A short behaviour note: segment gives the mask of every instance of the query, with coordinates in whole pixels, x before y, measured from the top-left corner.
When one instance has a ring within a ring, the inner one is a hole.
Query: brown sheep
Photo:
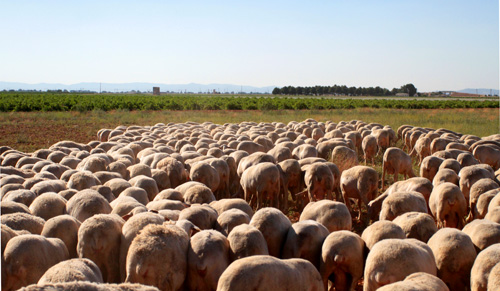
[[[319,270],[320,265],[321,249],[325,238],[329,235],[329,231],[321,224],[312,220],[305,220],[294,223],[288,232],[287,237],[282,250],[282,259],[299,258],[305,259],[309,261]]]
[[[383,286],[405,279],[408,275],[418,272],[425,272],[435,276],[437,275],[437,269],[433,253],[431,249],[426,244],[414,239],[385,239],[375,244],[368,255],[365,266],[364,273],[364,279],[363,290],[368,291],[373,291]]]
[[[235,290],[299,290],[310,291],[323,289],[323,285],[320,274],[314,266],[308,261],[301,259],[294,259],[282,260],[269,256],[253,256],[240,259],[232,263],[221,275],[217,289],[218,291]]]
[[[260,209],[255,213],[250,222],[250,225],[256,227],[263,235],[267,243],[268,249],[271,256],[277,257],[281,257],[282,247],[286,239],[288,231],[291,226],[291,222],[282,212],[275,208],[268,207]]]
[[[491,271],[494,267],[500,263],[500,244],[496,243],[486,248],[482,251],[478,253],[471,270],[471,274],[470,278],[471,282],[471,290],[484,291],[491,289],[487,289],[489,283],[488,278]]]
[[[443,228],[438,231],[429,239],[428,244],[432,250],[434,255],[437,268],[437,274],[448,286],[452,290],[467,290],[470,285],[470,275],[473,264],[477,254],[473,243],[469,236],[459,230],[451,228]]]
[[[25,234],[17,236],[9,240],[5,248],[4,253],[5,264],[2,265],[2,269],[6,269],[5,280],[2,280],[2,290],[16,290],[20,288],[37,282],[50,267],[62,261],[69,259],[69,255],[65,245],[59,238],[46,238],[40,235]]]
[[[314,220],[322,224],[331,232],[339,230],[351,230],[352,225],[352,221],[350,213],[345,204],[338,202],[326,200],[320,200],[320,201],[308,203],[302,212],[300,216],[299,221],[307,220],[309,219]]]
[[[229,243],[226,237],[220,233],[214,230],[204,230],[197,233],[191,237],[187,254],[187,261],[188,269],[186,281],[187,285],[190,290],[216,290],[219,278],[230,263],[229,254]]]
[[[361,236],[367,247],[370,251],[374,245],[378,242],[385,239],[393,238],[398,239],[402,239],[406,238],[405,232],[398,225],[391,221],[384,220],[382,221],[378,221],[365,228]]]
[[[384,189],[385,174],[394,174],[394,182],[398,182],[398,174],[403,174],[407,180],[407,177],[411,178],[416,176],[412,168],[412,162],[410,156],[400,149],[395,147],[391,147],[386,150],[383,157],[382,187]]]
[[[259,255],[269,255],[267,243],[263,235],[256,227],[246,224],[242,224],[233,228],[233,229],[227,238],[229,242],[230,248],[230,257],[231,261],[235,261],[235,260],[250,256]]]
[[[362,276],[364,267],[364,252],[365,244],[359,235],[349,231],[342,230],[330,233],[324,242],[322,249],[320,265],[320,273],[322,277],[325,288],[327,290],[329,278],[333,278],[332,282],[336,290],[353,290]]]
[[[105,282],[120,283],[120,273],[119,260],[121,237],[121,232],[124,220],[118,216],[113,214],[99,214],[85,220],[81,225],[78,232],[78,238],[77,251],[80,258],[86,258],[90,259],[97,264],[102,273]]]
[[[353,198],[358,200],[358,219],[361,219],[362,210],[361,205],[362,201],[366,207],[369,202],[377,196],[378,190],[378,174],[375,169],[365,166],[356,166],[342,172],[340,184],[343,198],[346,205],[351,212],[352,210],[349,199]]]
[[[362,148],[364,155],[364,160],[366,165],[369,159],[370,160],[373,166],[375,164],[374,160],[379,150],[379,149],[376,138],[372,135],[368,135],[363,138],[362,143]]]
[[[81,258],[66,260],[59,263],[53,266],[46,271],[37,283],[41,284],[60,283],[78,281],[83,281],[99,283],[103,283],[102,275],[100,270],[96,264],[89,259]]]
[[[187,254],[189,242],[189,238],[185,232],[178,227],[171,225],[166,226],[160,225],[147,225],[133,240],[128,251],[126,263],[126,277],[125,282],[130,283],[137,283],[151,285],[163,290],[178,290],[182,287],[187,275]]]
[[[453,183],[446,182],[435,187],[432,192],[429,201],[429,207],[433,216],[436,218],[438,228],[446,227],[452,227],[461,229],[465,225],[464,216],[466,215],[467,209],[465,198],[459,187]]]

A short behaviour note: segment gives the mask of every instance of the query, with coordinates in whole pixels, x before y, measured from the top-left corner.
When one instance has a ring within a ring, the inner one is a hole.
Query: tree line
[[[376,87],[348,87],[344,85],[322,86],[314,86],[308,87],[296,86],[287,86],[280,88],[277,87],[273,89],[272,94],[275,95],[309,95],[313,96],[332,95],[362,96],[393,96],[399,93],[407,93],[411,96],[415,96],[417,93],[417,88],[413,84],[409,83],[398,88],[394,88],[390,90],[386,88]]]

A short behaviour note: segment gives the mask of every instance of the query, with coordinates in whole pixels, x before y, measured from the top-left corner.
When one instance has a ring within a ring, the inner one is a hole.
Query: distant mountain
[[[472,94],[488,95],[492,94],[493,95],[499,95],[499,90],[491,89],[478,88],[478,89],[467,88],[456,92]]]
[[[85,90],[99,92],[99,91],[118,92],[132,91],[151,92],[153,87],[160,87],[160,92],[191,92],[196,93],[201,92],[206,93],[215,91],[224,93],[225,92],[232,92],[236,93],[241,92],[248,93],[252,92],[259,93],[271,93],[275,86],[260,87],[228,84],[199,84],[195,83],[185,84],[172,84],[150,83],[95,83],[87,82],[67,85],[55,83],[47,83],[31,84],[11,82],[0,82],[0,90],[40,90],[44,91],[49,90],[79,90],[83,91]]]

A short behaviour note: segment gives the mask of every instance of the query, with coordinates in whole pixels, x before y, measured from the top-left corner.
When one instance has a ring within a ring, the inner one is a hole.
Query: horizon
[[[319,86],[345,85],[349,87],[379,87],[393,89],[412,82],[420,92],[473,89],[499,89],[499,12],[498,1],[473,2],[465,1],[426,1],[413,2],[388,0],[375,3],[368,1],[347,2],[339,1],[308,3],[285,1],[238,3],[223,1],[208,3],[197,1],[186,3],[146,1],[122,1],[71,3],[55,1],[24,1],[4,2],[0,4],[4,11],[10,11],[0,21],[0,31],[8,44],[0,47],[0,80],[27,84],[54,83],[61,84],[98,83],[223,84],[232,84],[252,87]]]
[[[44,92],[51,91],[84,92],[88,91],[92,92],[115,93],[129,93],[135,91],[142,93],[151,93],[154,86],[160,86],[161,92],[168,92],[172,93],[186,91],[187,93],[206,94],[208,89],[210,95],[212,90],[216,90],[217,93],[230,94],[244,93],[267,94],[271,94],[272,89],[277,88],[281,89],[286,86],[280,87],[274,86],[267,86],[261,87],[246,85],[213,83],[209,84],[190,83],[186,84],[167,84],[139,82],[121,83],[107,83],[85,82],[72,84],[50,83],[34,83],[4,82],[0,80],[0,91],[39,91]],[[492,88],[465,88],[458,90],[446,90],[422,91],[416,88],[418,93],[456,92],[461,93],[488,95],[499,95],[500,90]],[[121,89],[102,89],[101,85],[107,86],[112,85],[125,86]],[[24,88],[5,86],[10,83],[24,86]],[[131,85],[142,86],[142,90],[137,87],[132,88]],[[341,84],[326,85],[327,86],[344,86]],[[87,84],[92,87],[81,87],[83,84]],[[194,86],[199,87],[201,90],[195,90]],[[171,86],[163,90],[164,86]],[[300,86],[301,87],[315,87],[313,86]],[[298,87],[299,86],[287,85],[287,86]],[[378,86],[367,86],[370,87],[374,88]],[[54,87],[63,85],[65,87]],[[35,87],[43,85],[45,87]],[[204,86],[202,91],[200,86]],[[381,88],[391,90],[391,88],[385,88]],[[145,89],[144,86],[150,86]],[[79,86],[78,90],[75,86]],[[49,88],[46,86],[53,86]],[[97,86],[94,88],[91,86]],[[394,89],[400,89],[396,87]]]

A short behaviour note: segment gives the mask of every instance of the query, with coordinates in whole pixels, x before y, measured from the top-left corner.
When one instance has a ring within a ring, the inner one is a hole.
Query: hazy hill
[[[275,86],[260,87],[228,84],[198,84],[194,83],[186,84],[171,84],[149,83],[94,83],[88,82],[66,85],[67,84],[47,83],[31,84],[11,82],[0,82],[0,90],[16,90],[20,89],[25,90],[80,90],[100,91],[117,92],[134,90],[144,92],[152,91],[152,87],[160,87],[161,92],[171,91],[172,92],[192,92],[196,93],[201,92],[211,92],[215,90],[218,92],[239,92],[241,91],[247,93],[253,92],[266,93],[271,93]]]

